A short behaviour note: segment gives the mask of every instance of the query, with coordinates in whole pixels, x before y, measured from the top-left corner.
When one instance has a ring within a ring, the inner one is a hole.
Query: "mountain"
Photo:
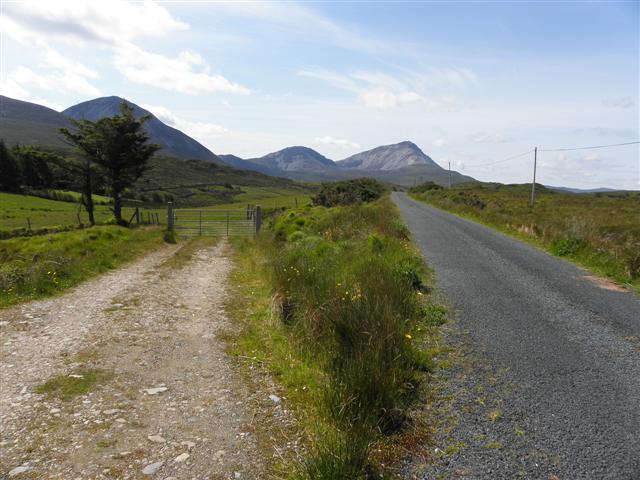
[[[59,133],[59,128],[68,127],[71,123],[66,116],[54,110],[44,106],[29,102],[14,99],[0,95],[0,137],[9,145],[17,144],[60,147],[66,145],[62,140]]]
[[[271,168],[267,166],[256,163],[250,160],[246,160],[234,155],[228,154],[222,154],[217,157],[224,163],[238,169],[251,170],[268,175],[277,176],[282,176],[280,171],[276,169]]]
[[[341,161],[334,162],[314,150],[304,147],[291,147],[257,158],[246,160],[230,155],[224,155],[219,158],[237,168],[249,169],[272,175],[278,175],[296,180],[313,182],[342,180],[367,176],[391,183],[407,185],[429,180],[444,185],[449,183],[449,172],[438,165],[415,144],[407,140],[396,144],[382,146],[356,154]],[[465,176],[452,170],[451,175],[451,184],[473,181],[472,177]]]
[[[371,170],[383,171],[400,169],[417,165],[426,165],[441,168],[415,144],[409,141],[405,141],[395,144],[382,146],[353,155],[336,163],[339,167],[344,169]]]
[[[78,120],[84,119],[92,121],[118,114],[120,110],[120,105],[123,100],[133,108],[133,113],[136,118],[146,115],[150,116],[145,125],[145,129],[152,143],[156,143],[162,147],[161,153],[167,155],[180,158],[212,161],[220,164],[219,158],[212,152],[197,141],[178,130],[164,123],[148,111],[129,101],[116,96],[103,97],[80,103],[64,110],[62,114]]]
[[[299,146],[293,146],[266,155],[262,157],[250,160],[251,162],[283,172],[293,172],[297,171],[314,172],[321,172],[327,169],[335,168],[335,163],[314,150],[307,147]]]

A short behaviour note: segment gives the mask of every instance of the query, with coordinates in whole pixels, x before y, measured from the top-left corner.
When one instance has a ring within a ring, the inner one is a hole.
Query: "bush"
[[[443,188],[442,186],[434,182],[430,181],[427,181],[415,186],[414,186],[409,189],[409,192],[415,194],[424,193],[428,191],[438,190],[442,190]]]
[[[385,187],[381,183],[376,180],[368,178],[359,179],[328,183],[323,183],[319,191],[316,196],[312,197],[312,204],[322,206],[329,207],[359,204],[372,201],[380,198],[385,191]]]
[[[419,291],[425,271],[421,258],[406,242],[405,228],[387,198],[374,203],[329,209],[307,208],[282,214],[272,224],[277,242],[270,265],[282,322],[304,356],[310,356],[320,363],[329,385],[323,391],[321,408],[332,428],[320,436],[310,459],[304,465],[304,478],[340,479],[365,478],[370,445],[378,435],[396,432],[404,425],[407,411],[416,399],[420,381],[432,365],[431,356],[420,347],[426,327],[440,325],[444,311],[433,308]]]
[[[551,247],[553,253],[558,256],[566,256],[575,254],[579,250],[584,246],[584,242],[582,239],[575,237],[566,237],[558,240],[553,243]]]

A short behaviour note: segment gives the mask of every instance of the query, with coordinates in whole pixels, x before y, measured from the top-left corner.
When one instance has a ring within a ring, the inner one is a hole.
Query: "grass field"
[[[162,233],[156,228],[129,229],[116,226],[99,226],[86,229],[41,236],[17,238],[0,241],[0,307],[55,294],[75,285],[95,275],[116,267],[140,254],[149,251],[162,245]]]
[[[412,449],[424,444],[428,429],[418,418],[410,417],[409,409],[421,401],[422,386],[434,364],[432,358],[438,352],[434,340],[446,314],[429,296],[422,282],[429,275],[419,255],[408,239],[408,231],[390,200],[385,198],[370,204],[332,208],[310,207],[287,210],[270,220],[258,239],[238,239],[234,241],[237,265],[232,278],[234,294],[228,308],[233,317],[245,327],[232,351],[256,368],[266,368],[284,388],[288,408],[293,408],[308,446],[308,457],[280,465],[273,478],[318,479],[348,479],[385,478],[393,469],[394,463]]]
[[[583,194],[561,193],[538,186],[535,208],[530,208],[530,185],[478,184],[480,185],[455,186],[450,189],[427,190],[418,194],[415,189],[411,196],[435,206],[486,224],[502,231],[538,245],[555,255],[567,258],[589,269],[640,290],[640,192],[626,192]]]
[[[51,200],[33,196],[4,193],[0,193],[0,230],[10,230],[29,227],[29,221],[32,229],[47,227],[78,225],[78,215],[81,223],[86,224],[88,220],[85,210],[77,203]],[[236,195],[232,203],[228,203],[198,207],[190,207],[216,210],[237,209],[242,209],[248,204],[259,204],[265,208],[288,207],[297,205],[302,206],[309,203],[310,192],[303,188],[291,188],[250,186],[252,187],[240,187],[243,193]],[[109,205],[96,205],[95,216],[97,223],[105,223],[112,218]],[[166,208],[142,208],[144,219],[148,213],[157,214],[163,224],[166,218]],[[124,207],[123,216],[128,220],[134,212],[134,207]],[[102,201],[108,197],[95,196]],[[175,208],[180,209],[179,202]]]

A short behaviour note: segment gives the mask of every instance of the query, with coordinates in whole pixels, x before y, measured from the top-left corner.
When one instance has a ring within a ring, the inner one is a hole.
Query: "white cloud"
[[[360,148],[360,145],[345,139],[335,138],[331,136],[327,135],[327,136],[315,138],[315,142],[319,144],[327,145],[331,145],[340,147],[346,150],[349,149]]]
[[[76,44],[92,43],[108,47],[114,51],[113,63],[117,70],[130,81],[192,95],[204,94],[218,91],[245,94],[250,90],[217,74],[210,74],[203,58],[194,51],[182,51],[176,59],[147,51],[132,43],[137,37],[162,36],[174,32],[188,29],[189,25],[173,17],[166,8],[150,0],[139,2],[129,2],[122,0],[99,1],[95,0],[73,1],[65,0],[53,2],[42,2],[28,1],[7,4],[2,20],[2,28],[9,36],[24,44],[36,44],[43,52],[43,65],[60,71],[41,75],[29,69],[16,72],[20,79],[27,81],[27,85],[43,89],[74,92],[85,95],[95,95],[99,93],[97,88],[89,84],[88,79],[98,77],[97,73],[80,63],[67,59],[47,46],[54,39],[61,39]]]
[[[61,93],[81,94],[82,95],[95,96],[100,94],[99,89],[89,83],[86,77],[80,75],[76,75],[71,71],[53,71],[47,74],[38,73],[24,66],[19,66],[10,72],[7,80],[9,84],[14,83],[20,86],[22,90],[22,96],[28,95],[26,91],[23,87],[32,87],[39,90],[54,91]]]
[[[446,140],[443,138],[437,138],[432,141],[432,145],[436,146],[437,147],[444,147],[446,144]]]
[[[383,109],[388,109],[413,105],[417,105],[429,111],[450,106],[456,100],[451,96],[428,97],[416,91],[409,85],[403,81],[388,74],[376,72],[358,72],[348,75],[344,75],[325,70],[302,70],[297,73],[300,76],[322,80],[337,88],[354,93],[361,103],[370,108]]]
[[[635,103],[631,97],[627,96],[623,96],[621,97],[617,97],[603,100],[603,105],[607,107],[614,108],[619,108],[624,109],[634,107]]]
[[[251,17],[278,25],[280,27],[270,29],[269,32],[285,32],[289,35],[298,35],[303,41],[308,42],[311,37],[325,44],[330,44],[346,50],[376,54],[383,52],[391,52],[406,51],[415,47],[406,43],[400,44],[390,41],[389,38],[379,39],[358,31],[357,26],[338,23],[317,11],[302,5],[291,2],[265,2],[216,2],[208,4],[208,8],[217,8],[221,14],[227,14]]]
[[[512,142],[514,139],[510,136],[499,133],[478,132],[471,135],[471,141],[478,143],[503,143]]]
[[[7,33],[19,40],[34,36],[48,39],[55,37],[78,42],[98,42],[114,45],[122,44],[142,36],[162,36],[174,31],[186,30],[190,27],[185,23],[173,18],[166,8],[150,0],[139,2],[128,2],[124,0],[84,0],[80,1],[74,0],[40,1],[31,0],[3,4],[4,12],[13,25]]]
[[[217,92],[247,94],[251,91],[244,86],[231,82],[221,75],[212,75],[204,71],[193,71],[193,65],[202,65],[203,61],[200,56],[191,52],[183,52],[176,58],[170,58],[146,51],[132,44],[115,49],[114,65],[121,74],[130,81],[190,95],[196,95]]]
[[[229,132],[226,128],[220,125],[206,122],[194,121],[184,119],[176,115],[164,106],[140,105],[144,108],[150,111],[160,120],[170,126],[182,131],[188,135],[194,138],[209,148],[213,149],[216,139]]]

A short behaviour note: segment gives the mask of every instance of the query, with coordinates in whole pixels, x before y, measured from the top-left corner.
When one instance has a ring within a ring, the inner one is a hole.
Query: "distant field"
[[[559,193],[539,186],[534,210],[529,207],[530,186],[520,185],[481,184],[468,186],[455,186],[451,189],[429,190],[421,193],[413,192],[414,198],[492,226],[505,232],[536,243],[556,255],[569,258],[595,271],[638,288],[640,284],[640,192],[624,192],[583,194]]]
[[[11,230],[19,228],[27,228],[29,220],[33,229],[47,227],[74,225],[78,225],[78,214],[81,223],[86,224],[88,220],[85,210],[77,203],[50,200],[34,196],[0,193],[0,230]],[[310,200],[310,194],[299,188],[265,187],[249,187],[241,186],[243,193],[236,195],[233,202],[194,208],[213,209],[217,210],[243,208],[248,204],[258,204],[265,208],[277,208],[285,206],[306,205]],[[106,205],[97,205],[95,217],[98,223],[106,222],[112,217],[110,207]],[[159,208],[141,208],[144,220],[149,213],[158,214],[162,224],[166,218],[166,207]],[[135,207],[125,207],[123,216],[128,220],[133,214]],[[101,199],[106,199],[106,197],[95,196]],[[180,211],[180,204],[175,207]]]

